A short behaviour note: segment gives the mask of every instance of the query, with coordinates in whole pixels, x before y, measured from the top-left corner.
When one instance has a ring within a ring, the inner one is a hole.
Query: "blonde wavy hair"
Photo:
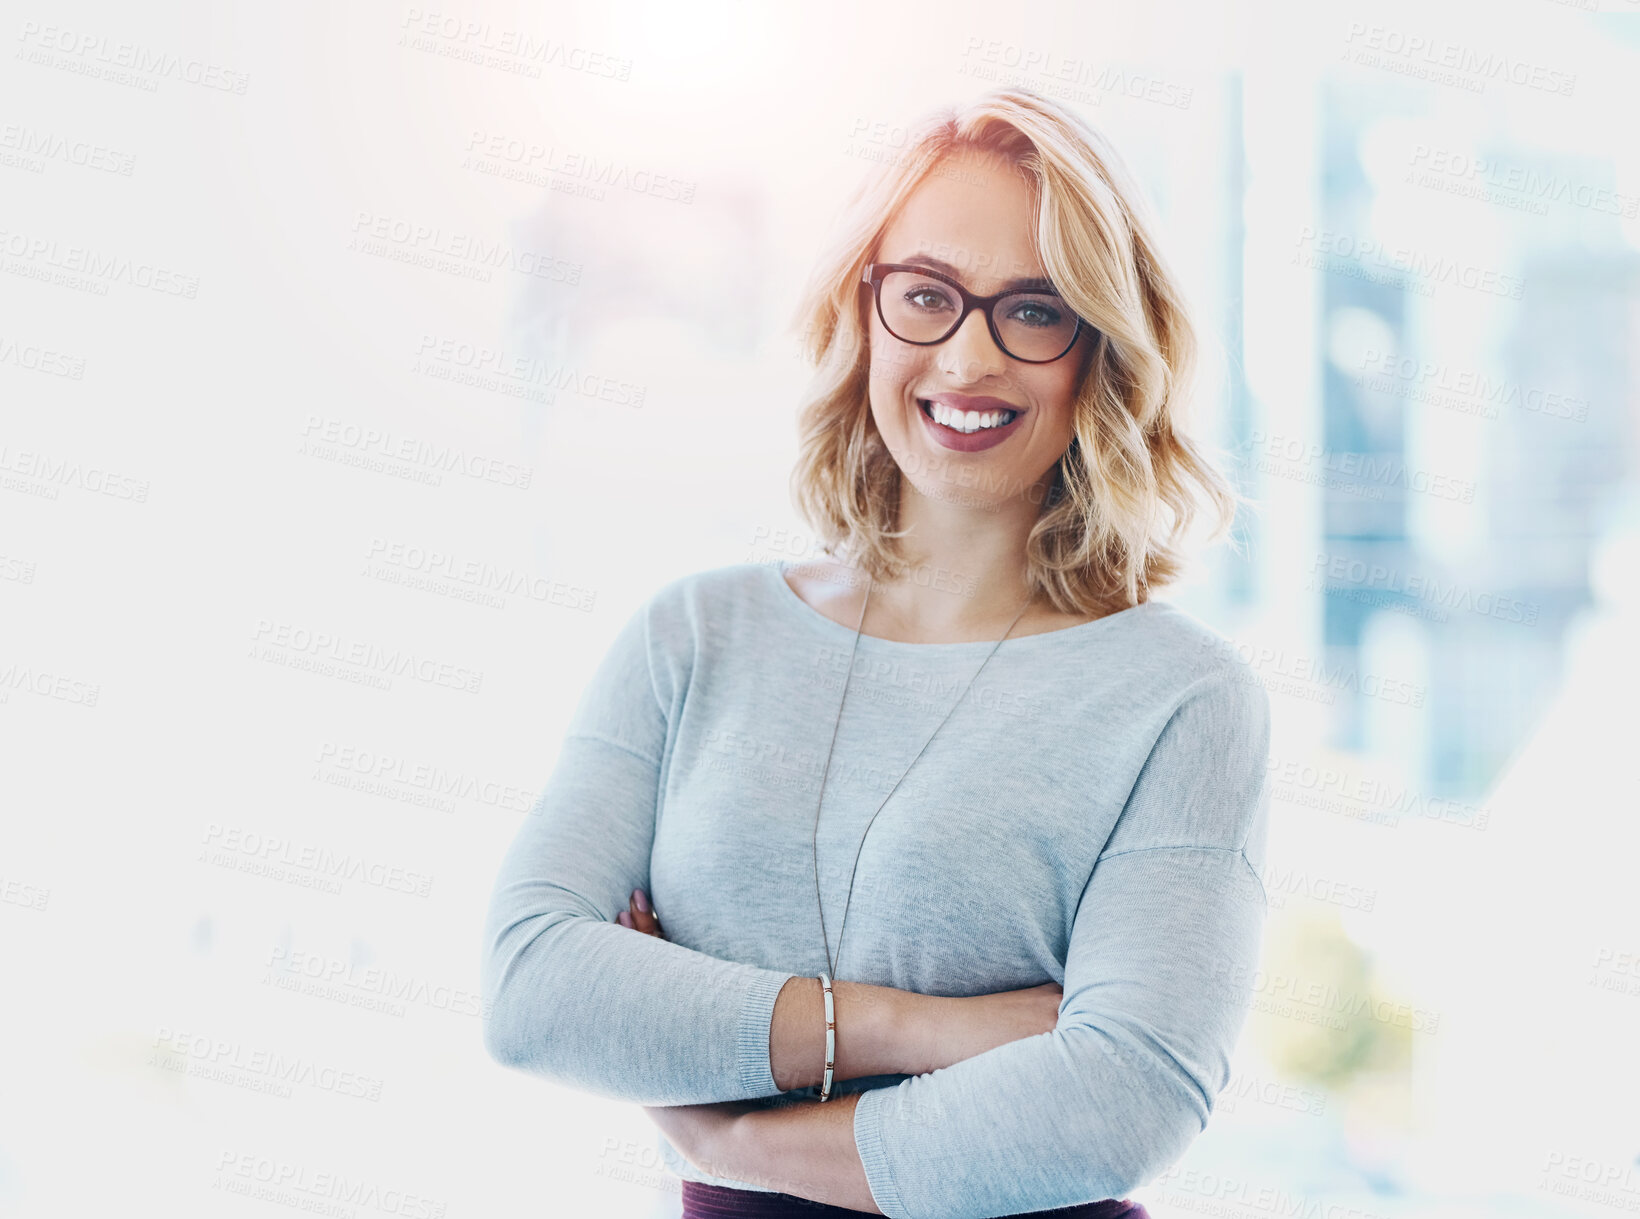
[[[1209,543],[1228,533],[1242,498],[1215,465],[1216,457],[1181,431],[1179,416],[1195,370],[1197,340],[1183,297],[1156,243],[1153,221],[1135,181],[1108,140],[1084,122],[1029,88],[1015,87],[988,92],[960,111],[943,106],[914,129],[905,151],[860,182],[843,211],[837,237],[815,266],[794,321],[816,375],[799,411],[800,454],[791,481],[794,502],[821,541],[821,549],[883,581],[906,572],[896,530],[902,473],[872,419],[868,397],[870,292],[860,283],[864,266],[875,258],[881,238],[912,192],[932,173],[967,162],[1000,165],[1023,176],[1031,192],[1037,255],[1066,302],[1097,332],[1080,374],[1074,405],[1074,438],[1059,462],[1027,541],[1028,583],[1060,612],[1086,615],[1146,601],[1151,589],[1178,580],[1186,560],[1178,544],[1204,507],[1214,520]]]

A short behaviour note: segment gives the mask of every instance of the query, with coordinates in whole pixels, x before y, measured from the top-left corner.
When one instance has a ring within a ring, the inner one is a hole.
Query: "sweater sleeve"
[[[1267,820],[1269,696],[1245,669],[1227,665],[1191,683],[1168,718],[1083,889],[1072,921],[1057,1028],[863,1095],[854,1114],[854,1137],[875,1202],[890,1219],[971,1219],[1044,1210],[1124,1196],[1174,1163],[1203,1128],[1230,1073],[1230,1056],[1246,1016],[1267,906],[1261,875]]]
[[[755,1099],[778,1094],[770,1063],[769,1036],[775,1000],[790,973],[727,961],[623,927],[613,921],[637,887],[650,891],[649,870],[671,698],[658,694],[651,649],[658,594],[625,623],[580,699],[548,783],[503,858],[485,919],[481,966],[485,1050],[499,1063],[606,1097],[653,1106]]]

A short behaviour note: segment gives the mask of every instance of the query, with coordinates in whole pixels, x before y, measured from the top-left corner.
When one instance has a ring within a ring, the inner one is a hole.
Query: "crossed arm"
[[[1177,1160],[1205,1125],[1229,1074],[1228,1055],[1242,1024],[1266,901],[1251,860],[1239,849],[1186,846],[1129,849],[1104,857],[1078,909],[1058,1022],[1051,1030],[1011,1041],[886,1088],[770,1109],[724,1104],[647,1110],[680,1153],[710,1175],[745,1181],[810,1200],[904,1219],[967,1219],[1056,1208],[1126,1195]]]
[[[486,923],[483,968],[486,1047],[498,1061],[580,1089],[653,1107],[684,1130],[677,1148],[711,1173],[894,1219],[976,1219],[1122,1196],[1173,1162],[1206,1124],[1246,1010],[1266,902],[1256,869],[1263,853],[1268,714],[1266,697],[1221,671],[1187,689],[1152,751],[1075,907],[1056,1026],[914,1074],[893,1087],[754,1111],[742,1103],[818,1082],[820,1072],[780,1067],[781,1008],[811,985],[790,972],[719,959],[649,936],[631,936],[610,919],[647,877],[669,704],[651,684],[642,614],[623,631],[585,697],[548,786],[503,863]],[[801,1027],[823,1027],[816,1008]]]

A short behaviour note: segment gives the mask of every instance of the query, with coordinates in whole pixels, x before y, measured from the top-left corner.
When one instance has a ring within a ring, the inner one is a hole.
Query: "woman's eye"
[[[926,311],[931,311],[950,307],[950,299],[948,295],[935,289],[926,287],[912,290],[906,294],[907,301],[917,308]]]
[[[1009,315],[1033,327],[1051,327],[1059,325],[1062,319],[1062,314],[1050,306],[1037,302],[1025,302],[1018,307]]]

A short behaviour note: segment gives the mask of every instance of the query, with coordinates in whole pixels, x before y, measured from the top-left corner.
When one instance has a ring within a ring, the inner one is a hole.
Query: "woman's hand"
[[[1056,1027],[1063,991],[1059,983],[1049,982],[1033,987],[969,997],[914,996],[910,1027],[917,1029],[916,1055],[919,1074],[941,1069],[1009,1042],[1051,1031]]]
[[[641,889],[636,889],[631,896],[628,909],[619,913],[615,921],[621,925],[664,940],[665,936],[658,919],[651,907],[646,893]]]
[[[725,1142],[736,1119],[758,1107],[746,1102],[720,1102],[714,1103],[659,1107],[644,1106],[644,1111],[654,1122],[674,1148],[695,1167],[712,1175],[723,1175],[714,1170],[714,1162],[719,1159],[726,1146]]]

